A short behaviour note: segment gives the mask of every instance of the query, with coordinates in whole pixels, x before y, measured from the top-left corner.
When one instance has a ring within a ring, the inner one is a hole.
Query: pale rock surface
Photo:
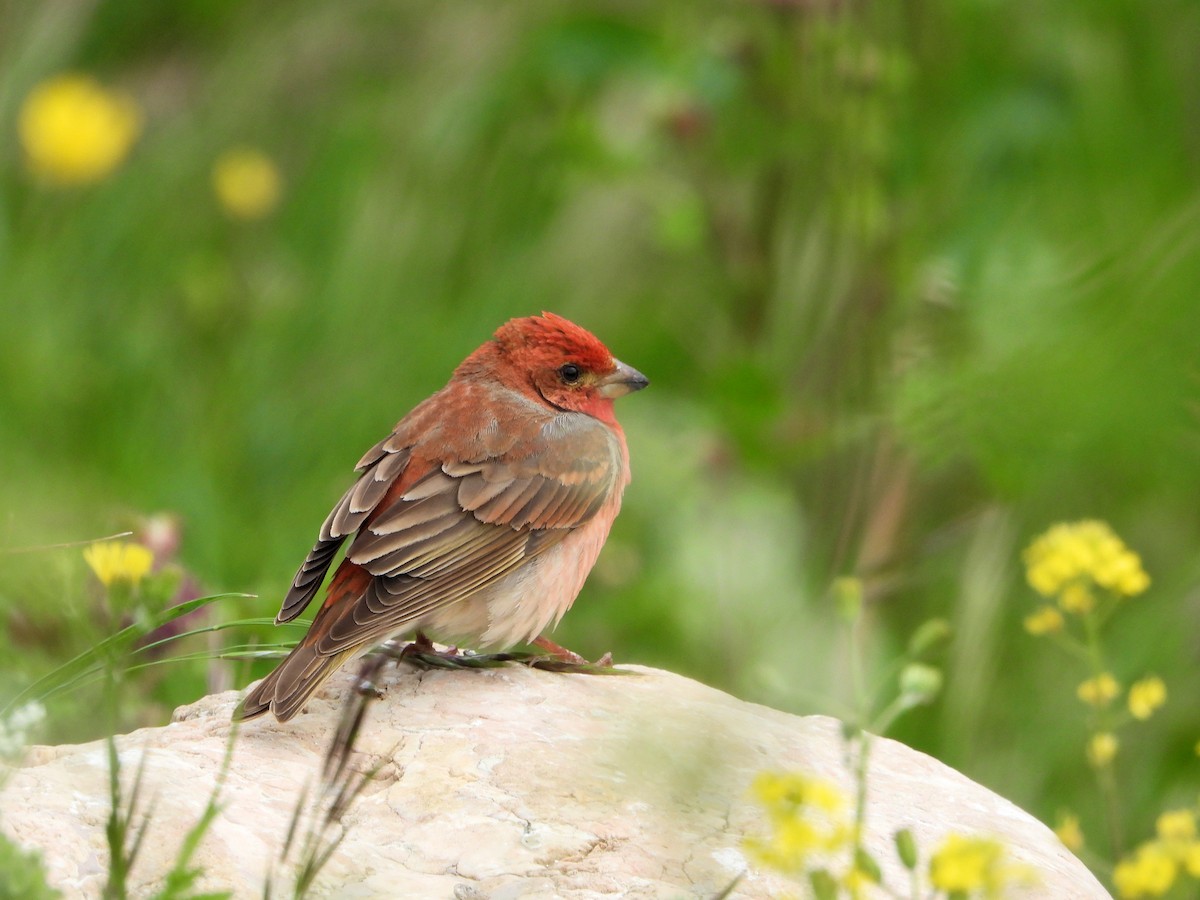
[[[763,813],[748,796],[748,785],[761,770],[800,770],[851,789],[838,722],[822,717],[798,717],[745,702],[674,674],[636,667],[630,678],[556,674],[513,665],[500,670],[426,672],[390,667],[382,685],[387,696],[370,707],[353,765],[383,767],[344,817],[345,838],[318,880],[312,896],[344,898],[403,897],[478,900],[712,897],[748,868],[732,897],[806,896],[805,887],[747,864],[741,848],[744,835],[765,833]],[[890,740],[878,740],[872,756],[868,843],[890,884],[907,892],[907,874],[896,861],[891,835],[910,827],[925,854],[950,831],[999,837],[1015,859],[1036,870],[1040,884],[1016,897],[1105,898],[1108,894],[1046,827],[1010,803],[929,757]],[[221,796],[224,806],[193,861],[206,872],[200,887],[260,898],[267,871],[276,860],[301,789],[314,781],[353,677],[342,672],[309,703],[307,712],[284,726],[263,718],[243,726]],[[107,765],[103,741],[84,745],[34,748],[0,793],[0,828],[21,845],[40,848],[51,882],[69,897],[99,897],[106,869]],[[220,770],[237,695],[229,691],[178,709],[173,723],[117,738],[124,776],[130,777],[145,754],[143,797],[152,810],[150,835],[132,872],[133,896],[148,896],[161,886],[186,830],[199,818]],[[273,885],[287,889],[291,869],[276,867]]]

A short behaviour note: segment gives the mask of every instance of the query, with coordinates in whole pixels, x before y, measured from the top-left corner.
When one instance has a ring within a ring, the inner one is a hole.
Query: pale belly
[[[479,649],[501,649],[529,641],[556,625],[573,603],[600,553],[616,513],[603,510],[589,522],[572,533],[561,542],[492,585],[461,601],[436,611],[420,628],[438,641]]]

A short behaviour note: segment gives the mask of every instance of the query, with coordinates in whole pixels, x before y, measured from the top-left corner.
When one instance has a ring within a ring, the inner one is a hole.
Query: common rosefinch
[[[359,478],[332,510],[282,604],[276,623],[295,619],[315,597],[339,547],[349,538],[347,553],[331,579],[325,600],[305,637],[272,673],[250,691],[234,716],[246,720],[271,710],[280,722],[291,718],[322,682],[347,660],[387,638],[414,633],[479,648],[503,648],[533,640],[558,622],[576,598],[607,537],[630,477],[627,443],[613,412],[613,399],[647,386],[647,377],[621,362],[590,332],[554,314],[510,320],[457,368],[447,385],[418,406],[358,462]]]

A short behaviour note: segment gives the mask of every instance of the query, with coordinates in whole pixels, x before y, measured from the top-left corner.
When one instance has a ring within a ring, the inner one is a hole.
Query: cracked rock
[[[309,895],[316,897],[416,897],[503,900],[713,897],[742,873],[733,898],[804,895],[806,887],[748,862],[741,847],[745,835],[767,833],[766,818],[747,793],[760,770],[799,770],[852,791],[839,724],[825,717],[799,717],[746,702],[674,674],[634,666],[634,678],[559,674],[514,666],[476,671],[418,671],[391,667],[380,681],[386,697],[370,706],[351,764],[361,771],[380,768],[334,830],[345,835]],[[1039,883],[1012,896],[1101,899],[1109,895],[1041,822],[952,769],[895,741],[874,741],[866,843],[889,883],[907,894],[908,876],[894,856],[892,834],[911,828],[924,857],[950,832],[999,838],[1013,859],[1034,871]],[[306,713],[283,725],[263,718],[243,725],[221,795],[221,810],[192,861],[203,873],[197,888],[259,898],[269,871],[279,897],[293,873],[277,860],[299,796],[316,779],[354,675],[343,671],[310,700]],[[23,846],[39,848],[51,883],[69,897],[99,897],[108,860],[103,826],[108,814],[107,759],[102,741],[84,745],[33,748],[0,793],[0,829]],[[117,737],[124,778],[131,780],[144,754],[143,811],[150,810],[149,835],[130,875],[131,896],[144,898],[161,888],[185,834],[201,815],[220,770],[237,695],[227,691],[179,709],[171,724]]]

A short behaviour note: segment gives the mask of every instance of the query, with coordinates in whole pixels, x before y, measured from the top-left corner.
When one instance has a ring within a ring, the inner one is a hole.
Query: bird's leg
[[[457,647],[450,646],[440,651],[423,631],[416,631],[413,640],[405,644],[396,658],[400,661],[407,661],[423,667],[438,666],[443,667],[460,665],[464,658]]]
[[[587,660],[580,655],[552,641],[545,636],[539,635],[530,644],[548,652],[559,660],[579,665],[587,664]]]
[[[427,637],[423,631],[419,630],[415,632],[413,641],[407,646],[415,651],[426,652],[436,652],[433,642]]]
[[[593,664],[588,662],[584,657],[552,641],[544,636],[540,635],[529,643],[546,651],[561,661],[577,665],[593,665],[601,667],[611,667],[613,663],[611,652],[607,652]]]

